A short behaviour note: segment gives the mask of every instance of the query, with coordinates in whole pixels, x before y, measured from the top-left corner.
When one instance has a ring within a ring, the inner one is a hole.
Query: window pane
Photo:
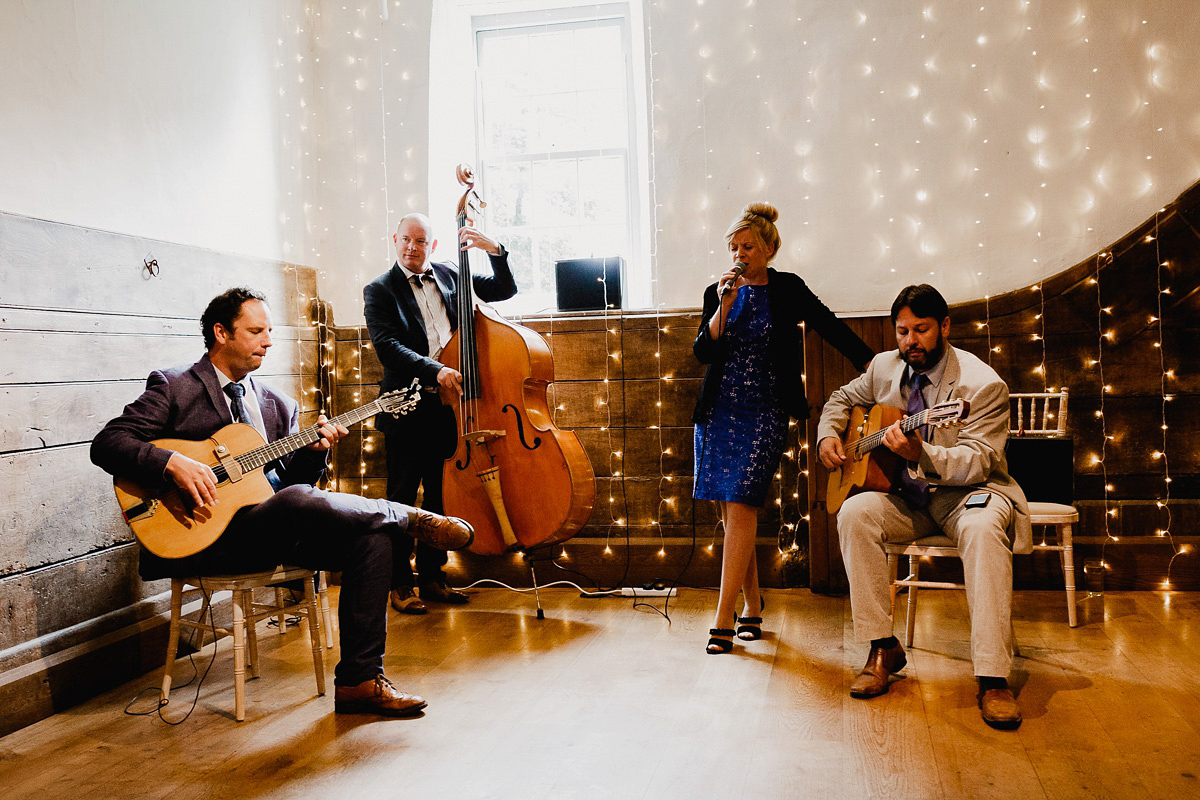
[[[501,227],[525,226],[529,220],[526,204],[531,196],[530,185],[530,167],[525,164],[507,164],[493,167],[488,172],[487,200],[488,204],[487,211],[490,224]]]
[[[624,225],[626,221],[627,191],[627,166],[623,157],[586,158],[579,161],[579,176],[580,194],[583,199],[581,206],[581,220],[586,223],[614,223]]]
[[[539,162],[533,164],[533,177],[534,197],[531,205],[533,219],[541,226],[567,225],[575,221],[578,198],[578,180],[575,160]]]
[[[631,238],[630,129],[627,62],[623,41],[623,19],[480,30],[478,37],[481,96],[482,178],[489,197],[489,223],[510,249],[520,294],[510,302],[530,311],[553,305],[555,261],[568,258],[621,255],[629,259]]]

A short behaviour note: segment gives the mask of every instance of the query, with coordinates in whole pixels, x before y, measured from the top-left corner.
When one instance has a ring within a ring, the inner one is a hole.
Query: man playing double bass
[[[373,344],[384,369],[381,392],[407,386],[417,377],[424,388],[461,394],[461,374],[440,362],[441,353],[457,327],[459,277],[457,264],[429,261],[438,244],[426,215],[413,213],[402,218],[393,237],[398,259],[391,269],[364,286],[365,318]],[[454,412],[434,392],[426,392],[415,410],[400,419],[380,414],[375,426],[384,433],[388,472],[387,499],[412,504],[423,485],[423,509],[442,511],[442,473],[445,459],[453,454],[456,446]],[[425,601],[459,604],[468,602],[466,594],[448,588],[443,570],[447,557],[444,552],[416,542],[416,580],[409,562],[413,543],[410,539],[407,550],[398,543],[394,558],[390,600],[395,610],[409,614],[426,614]],[[472,275],[472,287],[477,298],[490,303],[511,298],[517,291],[504,246],[467,224],[459,229],[460,249],[478,248],[488,254],[493,275]],[[413,589],[419,582],[420,596]]]

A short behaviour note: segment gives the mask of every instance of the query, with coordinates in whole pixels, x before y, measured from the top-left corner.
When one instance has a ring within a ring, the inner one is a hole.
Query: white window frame
[[[453,166],[464,159],[463,152],[473,153],[482,194],[487,201],[486,165],[481,160],[482,100],[475,71],[478,31],[585,22],[591,19],[620,20],[625,53],[628,148],[626,152],[628,244],[623,301],[624,308],[649,308],[653,302],[650,247],[649,153],[644,32],[640,2],[586,3],[570,0],[436,0],[431,29],[429,106],[429,197],[436,238],[452,243],[452,211],[462,188],[453,185]],[[519,295],[496,306],[507,315],[554,311],[553,299],[547,307],[533,307]],[[436,258],[448,258],[452,250],[439,247]],[[596,154],[613,154],[615,149],[595,150]],[[462,102],[449,102],[448,97],[463,98]]]

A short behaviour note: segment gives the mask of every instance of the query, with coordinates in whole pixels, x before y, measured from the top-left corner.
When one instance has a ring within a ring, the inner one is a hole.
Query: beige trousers
[[[1011,603],[1012,599],[1012,547],[1008,529],[1013,507],[1004,496],[994,492],[985,508],[964,509],[966,497],[983,490],[966,487],[938,487],[931,495],[929,508],[915,511],[899,496],[877,492],[864,492],[846,499],[837,516],[841,550],[849,581],[855,636],[861,642],[893,635],[891,576],[883,543],[902,543],[941,533],[955,542],[962,560],[971,625],[971,650],[975,676],[1008,677],[1012,663]]]

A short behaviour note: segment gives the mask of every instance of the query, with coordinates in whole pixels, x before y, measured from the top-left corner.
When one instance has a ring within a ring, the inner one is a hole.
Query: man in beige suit
[[[950,322],[947,303],[935,288],[926,284],[903,289],[890,309],[899,349],[875,356],[865,373],[833,393],[823,409],[818,428],[818,456],[828,469],[840,467],[846,459],[841,440],[852,406],[888,405],[917,413],[920,409],[960,398],[969,403],[969,415],[961,426],[936,428],[926,442],[920,429],[905,434],[898,423],[887,430],[882,443],[905,461],[893,492],[865,491],[847,498],[838,513],[838,530],[849,583],[856,639],[872,643],[867,663],[850,688],[852,697],[869,698],[888,692],[889,676],[906,666],[904,648],[892,634],[891,575],[883,545],[942,533],[954,541],[961,555],[972,628],[971,643],[974,672],[979,681],[979,703],[984,721],[995,728],[1014,729],[1022,717],[1007,681],[1012,662],[1011,614],[1012,554],[1031,552],[1032,534],[1025,494],[1008,474],[1004,451],[1009,429],[1009,389],[992,368],[972,354],[948,345]]]

